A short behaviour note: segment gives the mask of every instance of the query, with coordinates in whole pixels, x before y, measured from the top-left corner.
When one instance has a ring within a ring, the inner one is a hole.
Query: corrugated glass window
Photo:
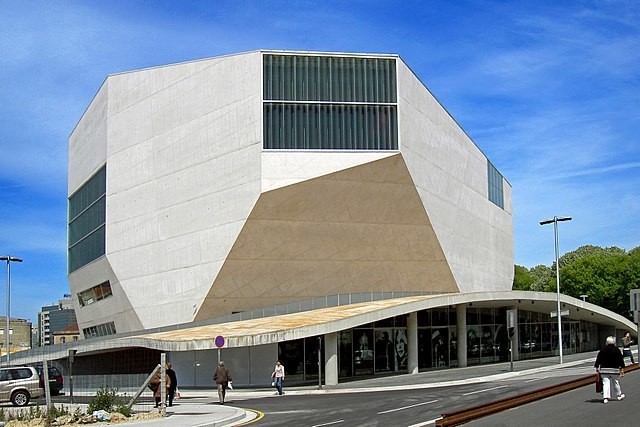
[[[265,104],[265,149],[323,149],[342,150],[346,149],[361,150],[397,150],[397,118],[396,109],[392,106],[361,105],[283,104]]]
[[[68,273],[72,272],[103,255],[105,251],[106,183],[106,164],[69,198],[68,204],[69,208],[68,237]]]
[[[395,59],[375,58],[286,55],[270,55],[264,55],[264,149],[315,150],[321,149],[340,150],[398,150],[396,70]]]
[[[500,173],[491,162],[487,160],[488,172],[488,196],[489,200],[504,210],[503,176]]]

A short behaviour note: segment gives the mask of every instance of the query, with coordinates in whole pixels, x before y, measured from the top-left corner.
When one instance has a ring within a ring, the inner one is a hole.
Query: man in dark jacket
[[[625,364],[622,354],[616,346],[616,338],[610,335],[606,340],[606,347],[598,352],[594,366],[602,379],[603,385],[603,403],[606,404],[611,397],[611,382],[613,381],[614,389],[618,400],[623,400],[626,396],[622,393],[619,381],[619,377],[623,377]]]
[[[167,393],[168,401],[168,406],[172,406],[177,387],[178,387],[178,383],[176,374],[172,367],[171,363],[167,361],[166,366],[166,374],[170,379],[170,385]]]
[[[229,384],[232,380],[231,374],[228,369],[224,366],[224,362],[220,360],[218,368],[217,367],[213,377],[214,382],[216,382],[218,391],[219,400],[219,404],[224,404],[227,389]]]

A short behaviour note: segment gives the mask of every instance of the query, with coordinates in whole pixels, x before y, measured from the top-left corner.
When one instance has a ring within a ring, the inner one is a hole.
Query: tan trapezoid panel
[[[390,157],[271,191],[261,195],[194,320],[201,320],[237,312],[323,296],[344,293],[403,291],[455,292],[459,291],[402,156],[398,154]]]

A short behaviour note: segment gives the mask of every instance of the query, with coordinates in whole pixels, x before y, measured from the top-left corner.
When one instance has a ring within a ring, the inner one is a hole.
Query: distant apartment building
[[[31,347],[31,330],[32,326],[31,322],[25,319],[14,318],[10,318],[10,338],[9,343],[11,354],[18,351],[29,350]],[[6,316],[0,316],[0,346],[2,355],[6,355]]]
[[[80,335],[78,325],[74,324],[66,328],[52,333],[53,343],[54,345],[77,341],[80,339]]]
[[[64,330],[77,324],[76,316],[73,307],[73,303],[69,295],[65,295],[65,299],[59,300],[58,304],[47,306],[43,306],[41,310],[38,314],[38,331],[39,345],[41,346],[54,344],[53,333]]]

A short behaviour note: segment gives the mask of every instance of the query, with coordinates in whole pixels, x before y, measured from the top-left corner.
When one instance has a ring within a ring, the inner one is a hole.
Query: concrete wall
[[[400,150],[417,188],[460,291],[465,292],[511,289],[513,274],[513,227],[511,209],[511,187],[504,181],[505,210],[501,209],[488,200],[487,158],[405,64],[398,60],[398,79]]]
[[[261,55],[254,53],[186,63],[110,76],[70,139],[70,188],[76,188],[88,179],[90,171],[107,161],[106,258],[113,273],[110,281],[119,285],[126,306],[131,306],[137,315],[138,322],[124,322],[115,328],[120,332],[191,321],[260,193],[261,113]],[[106,318],[112,320],[123,310],[123,301],[105,300],[97,313],[78,307],[80,328],[99,323]],[[86,273],[83,281],[76,279],[81,270],[98,268],[90,264],[70,276],[73,294],[99,283],[106,278],[101,274]],[[90,162],[86,158],[84,146],[91,146],[96,153]]]
[[[277,344],[273,344],[229,349],[222,348],[220,357],[228,368],[235,383],[244,386],[257,386],[262,387],[270,385],[271,380],[270,376],[276,361],[278,349]],[[176,372],[179,386],[184,387],[215,387],[213,380],[213,374],[217,366],[218,360],[217,350],[205,350],[201,351],[169,352],[167,360],[171,361],[172,367]]]
[[[106,255],[73,273],[69,278],[73,295],[109,279],[115,295],[85,308],[76,307],[80,329],[113,320],[119,333],[210,318],[236,311],[334,293],[346,288],[352,291],[473,291],[510,289],[513,271],[513,237],[510,188],[505,180],[505,209],[500,209],[487,200],[487,159],[401,60],[398,64],[399,137],[402,168],[380,168],[365,179],[360,175],[395,156],[398,152],[262,152],[262,53],[255,52],[148,69],[109,76],[71,135],[69,143],[69,193],[74,191],[107,162]],[[429,239],[405,238],[397,230],[415,228],[417,223],[399,223],[395,210],[405,210],[413,199],[421,214],[419,226],[429,230]],[[397,192],[380,192],[397,184],[391,175],[402,169],[414,195],[400,200]],[[293,192],[301,188],[300,204],[281,210],[279,195]],[[385,271],[357,267],[363,260]],[[319,226],[331,227],[334,234],[321,235]],[[301,214],[296,220],[283,221],[290,212]],[[445,264],[435,275],[432,263]],[[300,232],[301,219],[312,225]],[[324,193],[310,202],[320,185]],[[286,229],[288,237],[276,230],[274,224]],[[327,259],[324,264],[315,262],[319,255]],[[244,303],[231,306],[232,297]],[[343,187],[343,195],[333,193]]]

